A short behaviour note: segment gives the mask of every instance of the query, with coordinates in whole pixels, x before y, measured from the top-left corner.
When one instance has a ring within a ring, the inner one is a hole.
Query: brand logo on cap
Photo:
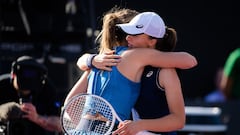
[[[140,25],[136,25],[136,28],[143,28],[144,27],[141,23]]]

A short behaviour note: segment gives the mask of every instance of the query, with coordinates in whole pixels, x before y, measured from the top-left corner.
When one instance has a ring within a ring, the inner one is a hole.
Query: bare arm
[[[38,113],[34,105],[30,103],[23,103],[21,106],[21,110],[26,113],[21,117],[26,118],[40,126],[45,129],[49,131],[60,132],[58,133],[62,132],[62,129],[60,123],[60,117],[58,116],[43,116],[39,114]]]
[[[88,82],[87,78],[90,71],[88,70],[84,72],[81,77],[75,84],[68,94],[64,102],[65,105],[73,96],[74,96],[81,93],[86,93],[87,88],[88,84]]]
[[[171,68],[189,69],[197,65],[197,62],[194,56],[190,55],[189,53],[183,52],[162,52],[155,49],[143,48],[133,48],[135,49],[131,49],[124,51],[121,55],[121,61],[117,66],[118,70],[127,78],[135,82],[140,82],[140,81],[144,67],[150,65],[154,67]]]
[[[145,130],[159,132],[166,132],[175,131],[184,127],[185,121],[185,111],[184,102],[180,81],[175,70],[173,69],[162,69],[160,73],[160,81],[161,86],[165,88],[165,91],[168,105],[170,113],[167,115],[160,118],[152,119],[144,119],[136,121],[126,121],[120,125],[120,128],[114,132],[114,135],[123,131],[124,131],[124,134],[131,135],[135,135],[137,132]]]
[[[192,55],[186,52],[162,52],[154,49],[142,48],[135,48],[137,49],[132,49],[128,51],[126,51],[131,58],[134,59],[138,58],[138,61],[134,60],[131,60],[138,62],[135,64],[139,64],[143,66],[147,65],[151,65],[155,67],[172,68],[189,69],[194,67],[197,65],[197,61],[195,57]]]
[[[197,61],[195,57],[188,53],[184,52],[160,52],[163,54],[159,54],[159,51],[157,50],[150,49],[150,50],[146,48],[136,49],[135,47],[137,54],[139,54],[145,58],[149,58],[149,59],[145,61],[152,60],[151,58],[159,58],[161,61],[160,65],[158,65],[158,62],[150,61],[149,65],[150,65],[158,67],[175,68],[185,69],[189,69],[197,65]],[[120,58],[122,58],[118,55],[113,55],[114,51],[109,52],[104,54],[99,54],[94,57],[91,62],[92,65],[99,69],[110,71],[111,71],[111,66],[115,66],[120,62]],[[82,70],[84,71],[89,69],[88,65],[86,64],[89,58],[92,54],[85,54],[79,58],[77,62],[78,67]],[[150,53],[151,54],[151,51],[153,51],[152,55],[145,55],[143,54],[147,53],[146,54]],[[144,50],[146,50],[146,52],[142,52]],[[136,56],[138,58],[142,58],[137,56]],[[157,59],[152,59],[155,60],[159,60]],[[157,53],[157,55],[154,54]]]
[[[178,76],[175,70],[173,69],[162,69],[160,72],[160,84],[163,88],[164,86],[167,101],[169,109],[169,114],[163,117],[156,119],[144,120],[140,120],[138,124],[143,127],[144,127],[144,131],[145,130],[160,132],[166,132],[175,131],[180,129],[184,127],[185,123],[185,110],[184,99],[182,93],[181,84]]]
[[[56,131],[60,133],[62,132],[62,129],[60,123],[60,118],[57,116],[43,116],[39,115],[37,119],[36,124],[40,125],[42,127],[47,130],[52,131]]]
[[[160,122],[161,124],[152,129],[151,130],[166,132],[179,130],[180,129],[184,127],[185,123],[185,107],[184,100],[182,92],[181,85],[180,81],[175,69],[162,69],[160,72],[159,81],[160,79],[160,84],[165,90],[166,97],[168,105],[169,111],[170,112],[169,115],[167,115],[161,118],[157,119],[159,124]],[[150,125],[149,128],[149,129],[154,126],[152,125]]]

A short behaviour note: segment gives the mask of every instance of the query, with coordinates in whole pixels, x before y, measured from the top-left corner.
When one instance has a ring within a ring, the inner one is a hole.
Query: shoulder
[[[129,49],[124,51],[121,56],[124,58],[128,58],[129,59],[133,58],[134,60],[141,61],[141,63],[145,63],[146,60],[148,64],[149,62],[147,61],[151,60],[148,58],[152,58],[156,56],[156,54],[159,54],[159,51],[154,49],[146,48],[132,48],[134,49]]]

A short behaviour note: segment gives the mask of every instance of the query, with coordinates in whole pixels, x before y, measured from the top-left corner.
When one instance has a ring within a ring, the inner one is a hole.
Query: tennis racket
[[[108,101],[101,97],[97,95],[89,94],[81,94],[74,96],[63,108],[60,119],[61,119],[61,124],[66,135],[107,135],[111,134],[117,119],[119,122],[123,122],[122,121],[117,114],[112,106]],[[156,135],[156,134],[145,131],[141,131],[136,134],[137,135]]]
[[[66,135],[107,135],[111,134],[113,128],[116,123],[116,119],[120,122],[123,122],[122,121],[116,113],[114,109],[108,101],[101,97],[96,95],[90,94],[80,94],[78,95],[73,97],[63,108],[60,119],[61,119],[61,124]]]

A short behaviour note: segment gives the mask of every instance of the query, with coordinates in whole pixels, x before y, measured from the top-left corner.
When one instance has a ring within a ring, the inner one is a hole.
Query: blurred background
[[[43,60],[49,69],[49,75],[58,89],[59,99],[63,99],[78,78],[80,77],[81,73],[76,66],[77,58],[90,49],[95,47],[94,40],[96,36],[101,28],[101,18],[104,12],[109,10],[116,5],[122,7],[131,8],[140,11],[152,11],[156,12],[164,19],[167,26],[175,28],[178,33],[178,38],[177,51],[185,51],[194,55],[198,61],[198,66],[192,69],[181,71],[180,76],[186,105],[207,106],[219,106],[228,117],[231,112],[238,113],[240,108],[238,101],[228,104],[210,104],[203,101],[204,97],[216,88],[215,77],[216,73],[219,68],[223,67],[229,53],[240,46],[239,40],[240,22],[240,10],[236,0],[220,0],[216,1],[202,0],[189,1],[171,0],[150,0],[146,1],[134,0],[110,0],[106,1],[94,0],[0,0],[0,74],[10,72],[11,62],[21,55],[30,55]],[[227,133],[232,135],[235,133],[236,127],[232,122]],[[232,112],[232,107],[238,105],[238,109]]]

